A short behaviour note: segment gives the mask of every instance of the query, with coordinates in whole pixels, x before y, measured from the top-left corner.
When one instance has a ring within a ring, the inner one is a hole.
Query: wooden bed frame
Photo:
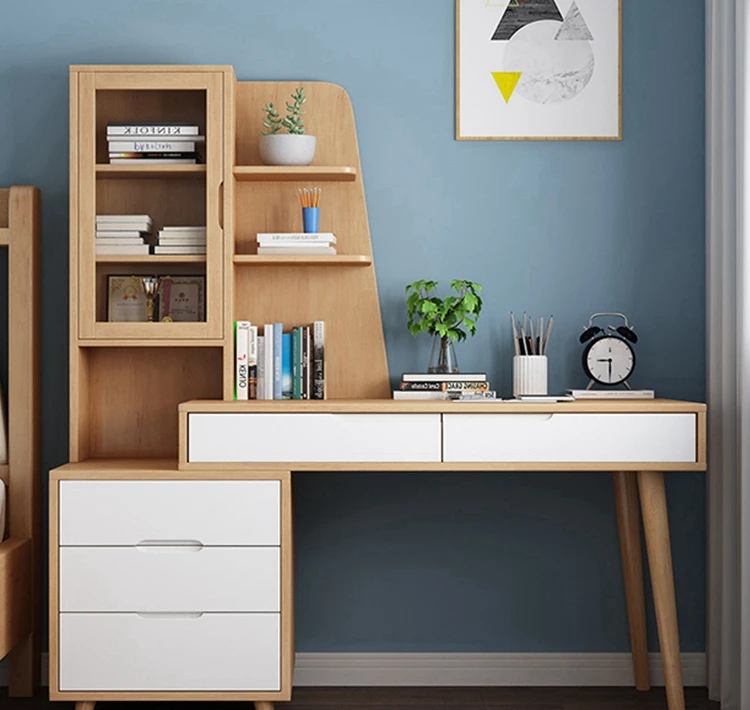
[[[7,389],[8,465],[0,465],[0,478],[7,486],[8,539],[0,543],[0,659],[9,655],[9,695],[14,696],[32,696],[39,681],[40,538],[41,529],[40,406],[40,193],[36,187],[14,187],[0,190],[0,246],[8,248],[8,384]]]

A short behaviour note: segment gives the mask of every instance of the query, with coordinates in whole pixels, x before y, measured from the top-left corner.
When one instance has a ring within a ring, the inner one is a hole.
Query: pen
[[[554,320],[554,316],[551,315],[548,323],[545,335],[543,349],[543,354],[546,355]]]
[[[543,326],[543,317],[538,318],[537,331],[537,335],[536,346],[537,354],[544,355],[543,348],[543,333],[544,335]]]
[[[512,331],[511,331],[514,344],[514,351],[516,356],[520,355],[520,352],[515,318],[513,312],[510,312],[510,318]]]
[[[529,354],[528,350],[528,346],[526,336],[524,325],[521,325],[520,330],[523,346],[524,351],[524,355],[528,355]]]
[[[530,338],[530,354],[532,355],[536,354],[534,345],[535,341],[534,332],[534,323],[533,318],[529,318]]]

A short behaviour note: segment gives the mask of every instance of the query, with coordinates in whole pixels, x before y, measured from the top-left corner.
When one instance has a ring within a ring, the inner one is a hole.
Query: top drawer
[[[188,425],[188,462],[243,462],[248,463],[279,462],[439,462],[441,458],[441,422],[439,414],[416,414],[242,413],[190,413]]]
[[[59,529],[61,545],[126,545],[195,542],[205,545],[280,545],[280,481],[169,481],[155,480],[99,481],[95,480],[77,481],[66,480],[59,483]]]
[[[696,415],[691,413],[644,413],[628,414],[608,413],[530,414],[466,414],[444,415],[444,462],[617,463],[687,463],[696,461]]]

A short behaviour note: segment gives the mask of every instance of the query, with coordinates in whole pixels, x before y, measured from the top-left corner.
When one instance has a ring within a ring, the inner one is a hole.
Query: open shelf
[[[97,255],[96,258],[97,263],[151,264],[154,263],[162,264],[177,263],[206,263],[206,255],[160,255]]]
[[[363,255],[272,255],[240,254],[234,256],[233,260],[236,265],[259,266],[298,265],[303,264],[337,266],[369,266],[372,262],[371,256]]]
[[[345,166],[276,166],[254,165],[235,166],[233,172],[236,179],[242,181],[302,181],[306,180],[327,181],[352,181],[356,179],[357,171],[355,167]]]
[[[206,175],[206,164],[198,164],[172,165],[167,164],[147,165],[121,164],[111,164],[101,163],[96,165],[96,174],[98,178],[107,179],[138,178],[200,178]]]

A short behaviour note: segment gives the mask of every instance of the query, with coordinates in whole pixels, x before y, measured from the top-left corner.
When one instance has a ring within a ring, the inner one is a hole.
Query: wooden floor
[[[628,688],[297,688],[292,703],[277,704],[278,710],[570,710],[666,710],[664,688],[656,688],[644,693]],[[113,702],[97,704],[97,710],[206,710],[210,705],[212,710],[231,710],[231,703],[128,703]],[[73,705],[68,703],[50,703],[44,694],[34,699],[8,699],[7,689],[0,689],[0,709],[5,710],[72,710]],[[708,700],[706,689],[686,688],[686,710],[719,710],[719,704]],[[242,708],[249,710],[249,704],[241,703]]]

